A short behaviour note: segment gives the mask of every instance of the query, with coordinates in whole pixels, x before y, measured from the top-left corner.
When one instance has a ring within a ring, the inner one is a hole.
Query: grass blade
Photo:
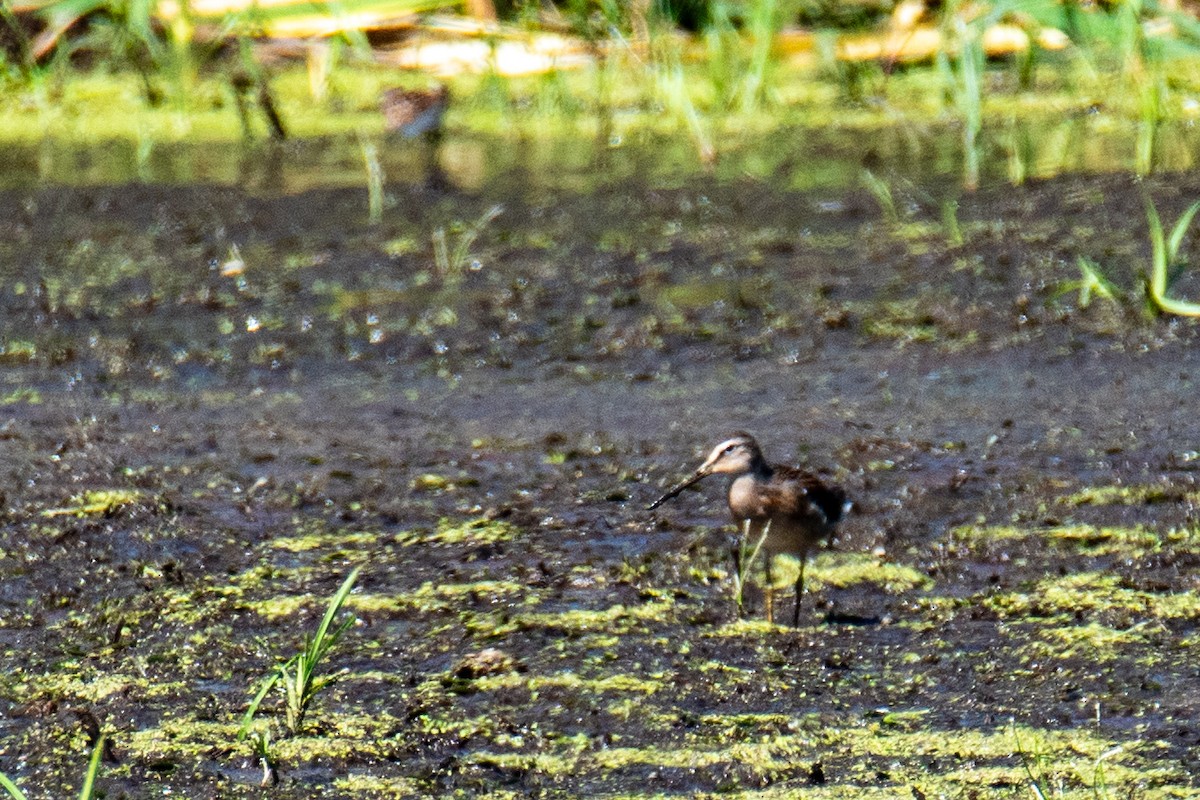
[[[281,665],[266,676],[261,682],[259,688],[244,714],[237,736],[239,741],[244,740],[248,734],[251,725],[259,707],[269,692],[280,680],[286,665]]]
[[[1170,266],[1177,256],[1183,240],[1195,215],[1200,209],[1200,201],[1193,203],[1173,226],[1169,240],[1165,236],[1161,220],[1153,201],[1147,197],[1145,203],[1151,241],[1152,257],[1149,281],[1149,299],[1160,312],[1182,316],[1200,317],[1200,304],[1188,301],[1175,299],[1168,296]]]
[[[1183,239],[1195,215],[1200,208],[1200,201],[1196,201],[1190,206],[1178,220],[1172,230],[1167,247],[1167,255],[1169,260],[1174,260],[1177,255]]]
[[[343,582],[331,600],[329,606],[315,635],[313,642],[319,645],[324,644],[331,624],[348,597],[361,570],[361,567],[355,567]],[[331,642],[325,645],[325,649],[332,645]]]
[[[1115,298],[1116,288],[1103,274],[1098,264],[1084,256],[1078,256],[1077,263],[1082,277],[1078,283],[1079,293],[1079,306],[1084,309],[1090,304],[1093,293],[1097,297],[1110,300]]]
[[[891,225],[898,225],[900,221],[899,216],[891,188],[885,181],[877,176],[869,169],[864,169],[862,176],[864,185],[876,201],[886,222]]]
[[[0,785],[8,794],[14,800],[27,800],[26,795],[4,774],[0,772]]]
[[[1151,296],[1157,298],[1165,295],[1167,283],[1168,257],[1161,220],[1153,201],[1147,197],[1145,201],[1152,253],[1150,280],[1150,288]]]
[[[79,795],[80,800],[92,800],[95,788],[95,783],[99,770],[107,738],[106,734],[100,734],[95,744]]]
[[[461,272],[466,265],[469,258],[471,248],[475,241],[492,221],[502,213],[504,209],[503,205],[497,204],[487,209],[474,224],[461,235],[450,260],[454,272]]]

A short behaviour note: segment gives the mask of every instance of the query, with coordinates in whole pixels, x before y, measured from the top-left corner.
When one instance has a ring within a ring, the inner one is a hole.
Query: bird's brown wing
[[[833,525],[841,519],[847,499],[845,489],[834,484],[828,484],[812,473],[794,468],[780,466],[775,468],[775,484],[771,488],[773,506],[785,515],[795,517],[820,516],[825,524]]]

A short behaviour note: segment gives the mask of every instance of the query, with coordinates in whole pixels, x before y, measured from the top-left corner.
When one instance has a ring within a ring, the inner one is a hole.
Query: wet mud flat
[[[869,196],[699,180],[668,189],[614,184],[586,194],[397,189],[382,225],[367,225],[362,192],[334,190],[265,197],[220,187],[49,188],[0,194],[2,539],[0,549],[0,768],[35,798],[75,791],[97,730],[113,743],[99,782],[106,796],[273,797],[1007,797],[1191,797],[1200,782],[1200,587],[1196,323],[1144,314],[1136,276],[1150,258],[1140,186],[1122,178],[1082,177],[982,192],[959,200],[960,244],[917,194],[890,225]],[[845,485],[857,504],[835,543],[811,564],[800,629],[766,625],[754,590],[747,619],[734,616],[727,556],[732,534],[716,478],[651,514],[643,507],[732,429],[755,432],[770,458],[820,470]],[[260,709],[279,783],[263,790],[253,749],[236,734],[257,680],[304,644],[343,577],[363,568],[346,608],[358,619],[329,657],[338,679],[318,694],[298,735],[283,732],[281,697],[272,693]],[[1080,307],[1079,254],[1101,262],[1129,299]],[[1144,185],[1170,221],[1200,192],[1195,178],[1163,178]],[[452,263],[436,259],[434,239],[456,246],[496,202],[505,207]]]

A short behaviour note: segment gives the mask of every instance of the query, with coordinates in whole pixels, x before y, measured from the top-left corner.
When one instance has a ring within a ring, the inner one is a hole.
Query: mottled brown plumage
[[[708,475],[720,473],[731,475],[727,498],[732,517],[742,526],[746,541],[753,543],[762,542],[762,549],[766,551],[767,578],[766,599],[768,620],[773,618],[770,572],[772,556],[782,553],[792,554],[800,560],[801,566],[795,589],[794,625],[798,625],[805,565],[809,551],[830,536],[849,505],[845,492],[841,487],[823,482],[817,475],[793,467],[768,464],[753,436],[739,431],[732,437],[716,446],[702,465],[690,476],[678,484],[649,506],[651,511]]]
[[[405,138],[413,138],[423,136],[433,139],[440,137],[442,120],[449,102],[449,92],[446,86],[440,85],[430,90],[421,90],[394,88],[386,90],[382,95],[381,104],[385,119],[385,129],[392,133],[396,133]]]

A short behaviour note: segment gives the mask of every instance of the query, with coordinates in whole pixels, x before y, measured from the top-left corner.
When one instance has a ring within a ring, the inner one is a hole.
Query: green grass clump
[[[244,739],[248,734],[259,707],[273,687],[282,686],[285,697],[286,728],[292,736],[299,732],[309,705],[321,689],[334,680],[333,676],[318,674],[323,662],[331,649],[354,622],[354,617],[347,617],[335,626],[334,622],[346,601],[360,572],[360,568],[354,568],[331,599],[327,610],[314,635],[307,640],[303,650],[274,669],[261,683],[243,718],[239,739]],[[261,733],[258,741],[263,741]]]

